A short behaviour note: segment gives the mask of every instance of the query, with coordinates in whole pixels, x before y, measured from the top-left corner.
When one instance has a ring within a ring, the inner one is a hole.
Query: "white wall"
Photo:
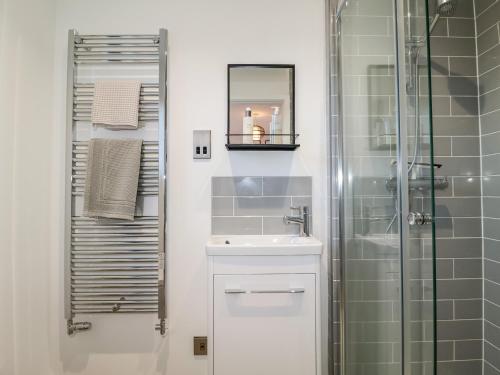
[[[14,231],[16,300],[15,304],[18,374],[102,374],[139,375],[152,374],[189,375],[206,374],[206,359],[192,357],[192,336],[207,334],[207,291],[204,243],[210,233],[210,177],[218,175],[312,175],[314,187],[314,233],[324,241],[326,234],[326,152],[324,24],[324,0],[143,0],[57,0],[55,39],[50,38],[54,15],[49,0],[42,4],[30,9],[36,18],[32,27],[41,30],[33,39],[42,49],[23,50],[19,94],[29,100],[30,110],[19,110],[15,136],[15,167],[13,193],[15,205]],[[169,175],[168,292],[169,334],[163,340],[153,331],[154,317],[103,317],[95,319],[92,331],[70,338],[66,336],[62,309],[64,157],[66,58],[67,29],[76,28],[82,33],[154,33],[161,26],[169,29]],[[297,71],[297,124],[301,147],[294,153],[275,152],[265,153],[227,152],[224,147],[226,120],[226,67],[227,63],[295,63]],[[194,162],[191,157],[192,129],[211,129],[213,136],[213,157],[211,161]],[[55,40],[55,67],[49,72],[47,54],[52,52],[51,40]],[[54,101],[54,123],[49,121],[52,97]],[[49,90],[53,75],[54,91]]]
[[[0,371],[1,375],[24,374],[35,374],[48,368],[48,353],[50,349],[48,340],[49,290],[50,261],[49,254],[51,247],[50,235],[53,221],[49,191],[51,180],[52,121],[53,105],[52,98],[55,16],[55,4],[49,0],[43,2],[35,0],[5,0],[0,3],[0,78],[0,176],[0,245],[1,249],[0,276]]]
[[[9,125],[13,122],[14,112],[6,110],[13,105],[9,92],[14,88],[13,81],[9,75],[12,65],[9,58],[14,52],[13,44],[9,41],[12,35],[13,28],[12,23],[8,21],[7,10],[11,8],[6,1],[0,0],[0,135],[0,177],[0,260],[0,299],[4,302],[0,303],[0,375],[14,373],[13,348],[14,343],[12,326],[13,314],[13,306],[12,291],[13,287],[12,274],[11,213],[12,207],[11,203],[12,197],[13,127]]]

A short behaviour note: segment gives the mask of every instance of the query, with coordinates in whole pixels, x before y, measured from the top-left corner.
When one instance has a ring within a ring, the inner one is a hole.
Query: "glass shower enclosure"
[[[435,374],[435,291],[434,214],[434,184],[445,183],[434,179],[435,164],[433,159],[429,48],[429,13],[427,0],[340,0],[335,15],[338,110],[337,174],[336,178],[339,200],[341,279],[340,315],[341,323],[341,369],[343,375],[401,374],[428,375]]]

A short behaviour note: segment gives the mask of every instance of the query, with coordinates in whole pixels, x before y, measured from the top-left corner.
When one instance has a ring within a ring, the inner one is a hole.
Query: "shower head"
[[[449,17],[453,15],[456,9],[458,0],[437,0],[436,3],[437,8],[436,9],[437,13],[442,17]]]
[[[433,20],[432,21],[430,28],[430,33],[431,35],[438,22],[441,16],[442,17],[449,17],[453,15],[454,14],[457,7],[458,0],[436,0],[436,14]]]

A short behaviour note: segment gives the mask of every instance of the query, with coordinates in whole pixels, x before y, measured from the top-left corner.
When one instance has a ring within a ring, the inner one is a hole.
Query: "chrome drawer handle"
[[[300,294],[305,293],[305,289],[303,288],[289,288],[291,289],[287,289],[279,290],[281,289],[271,290],[253,290],[233,289],[225,289],[225,294]]]

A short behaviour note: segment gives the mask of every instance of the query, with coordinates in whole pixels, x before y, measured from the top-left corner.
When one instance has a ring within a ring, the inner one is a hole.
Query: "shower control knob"
[[[429,214],[422,213],[418,212],[410,212],[407,218],[409,225],[412,226],[418,225],[420,226],[432,223],[432,216]]]

